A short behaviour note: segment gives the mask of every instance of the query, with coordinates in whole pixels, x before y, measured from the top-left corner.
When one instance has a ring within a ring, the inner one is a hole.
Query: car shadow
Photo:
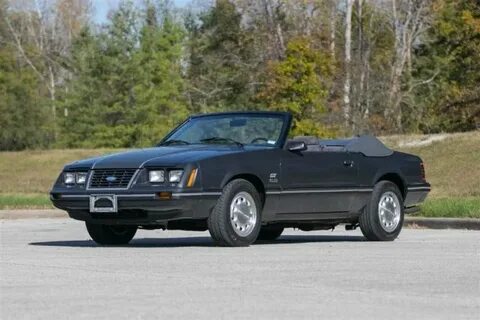
[[[203,236],[201,237],[186,237],[164,238],[142,238],[134,239],[127,245],[123,245],[119,247],[147,247],[157,248],[166,247],[213,247],[217,246],[210,237]],[[361,236],[325,235],[285,235],[274,241],[257,241],[253,246],[260,245],[296,244],[307,243],[320,243],[343,242],[358,242],[365,241],[365,238]],[[28,245],[36,246],[69,247],[101,247],[91,240],[67,240],[63,241],[54,241],[32,242]]]

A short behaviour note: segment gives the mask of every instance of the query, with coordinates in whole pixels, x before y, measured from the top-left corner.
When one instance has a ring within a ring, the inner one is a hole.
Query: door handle
[[[354,161],[350,160],[345,160],[343,163],[344,166],[347,167],[353,167],[354,165]]]

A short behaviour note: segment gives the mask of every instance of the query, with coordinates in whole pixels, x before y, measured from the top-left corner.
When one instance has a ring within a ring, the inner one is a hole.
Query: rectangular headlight
[[[87,173],[85,172],[78,172],[80,173],[76,173],[76,183],[79,184],[85,184],[86,182],[87,177]]]
[[[172,170],[170,171],[169,172],[169,182],[177,183],[180,182],[183,172],[183,170]]]
[[[67,184],[75,184],[75,179],[76,181],[75,174],[76,173],[70,172],[65,172],[64,175],[64,183]]]
[[[153,183],[157,183],[164,182],[165,180],[164,174],[164,170],[151,170],[153,171],[149,171],[149,182]]]

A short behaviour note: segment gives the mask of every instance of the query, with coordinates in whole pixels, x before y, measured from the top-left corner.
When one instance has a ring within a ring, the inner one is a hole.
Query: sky
[[[117,8],[119,4],[123,0],[92,0],[94,13],[94,23],[103,23],[107,21],[107,16],[110,10]],[[184,7],[192,1],[190,0],[173,0],[173,3],[178,7]],[[143,0],[134,0],[133,3],[139,2],[139,4],[143,2]]]

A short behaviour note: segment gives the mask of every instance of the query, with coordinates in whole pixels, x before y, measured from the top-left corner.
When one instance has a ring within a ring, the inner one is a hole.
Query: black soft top
[[[379,140],[375,137],[370,135],[364,135],[346,139],[334,139],[330,140],[326,139],[320,139],[310,136],[297,136],[292,140],[301,140],[307,144],[308,150],[317,151],[335,151],[358,152],[370,157],[384,157],[393,154],[393,151],[387,147]]]

